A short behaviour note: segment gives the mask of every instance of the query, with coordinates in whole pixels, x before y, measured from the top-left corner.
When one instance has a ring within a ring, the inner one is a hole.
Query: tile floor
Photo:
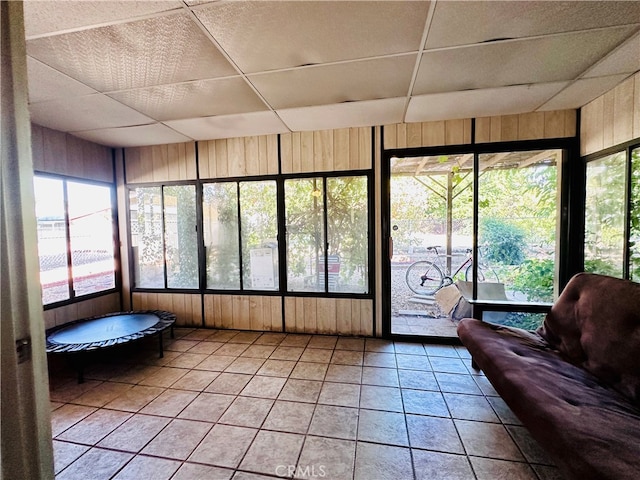
[[[484,376],[471,369],[468,351],[459,347],[360,338],[176,328],[176,339],[166,341],[165,358],[157,359],[155,340],[130,346],[107,358],[93,358],[85,371],[86,382],[78,385],[73,368],[58,358],[51,359],[50,375],[56,479],[255,480],[281,477],[367,480],[442,479],[558,479],[560,474],[499,397]]]

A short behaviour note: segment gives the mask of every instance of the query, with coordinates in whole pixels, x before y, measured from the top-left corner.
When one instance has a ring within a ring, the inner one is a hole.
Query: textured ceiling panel
[[[631,73],[640,70],[640,32],[630,39],[592,68],[583,76],[590,77],[620,73]]]
[[[625,79],[628,75],[622,74],[612,76],[581,79],[574,82],[556,95],[538,109],[546,111],[551,110],[571,109],[581,107],[597,97],[607,92]]]
[[[285,68],[414,51],[419,49],[430,2],[415,1],[373,2],[368,1],[326,2],[242,2],[215,3],[194,9],[195,13],[224,49],[245,73]]]
[[[281,121],[274,112],[256,112],[252,113],[199,118],[179,120],[164,122],[175,130],[195,140],[221,139],[246,136],[276,134],[289,132],[288,128]]]
[[[152,123],[152,119],[102,94],[95,94],[85,96],[61,99],[31,104],[30,109],[32,121],[43,126],[67,132],[132,125],[138,125]]]
[[[268,109],[242,77],[207,80],[124,91],[108,94],[113,98],[157,120],[171,120],[187,118],[243,113]]]
[[[443,1],[436,4],[433,20],[426,43],[426,48],[435,48],[484,42],[497,39],[525,37],[634,23],[640,23],[640,1],[595,1],[587,2],[565,1],[488,1],[477,2]]]
[[[86,140],[105,145],[115,147],[127,147],[151,145],[178,143],[190,141],[192,139],[181,134],[162,124],[146,125],[93,130],[74,132],[74,136],[82,138]]]
[[[425,52],[423,56],[414,88],[413,95],[461,90],[465,90],[523,84],[571,80],[578,76],[605,54],[615,47],[629,35],[634,27],[614,27],[607,29],[596,30],[532,39],[492,43],[475,46]]]
[[[102,92],[232,75],[236,74],[235,70],[192,21],[185,14],[173,14],[146,20],[27,41],[28,54]]]
[[[334,104],[355,101],[406,96],[407,94],[416,58],[415,54],[312,67],[263,74],[251,75],[249,79],[272,107],[277,109],[326,104]]]
[[[36,1],[28,0],[24,2],[25,22],[25,32],[27,37],[36,35],[99,24],[103,24],[174,9],[181,8],[182,4],[179,0],[154,0],[134,1],[130,0],[106,1],[67,0],[63,1]]]
[[[399,123],[403,122],[404,108],[406,98],[395,98],[338,104],[278,110],[278,114],[291,131],[305,131],[352,127],[371,126]]]
[[[29,97],[30,103],[73,96],[86,95],[97,92],[91,88],[49,67],[34,59],[27,57]]]
[[[532,112],[564,87],[566,82],[555,82],[546,84],[514,86],[500,88],[433,94],[414,97],[410,100],[405,120],[407,122],[415,122],[503,115]],[[450,107],[455,104],[455,108]]]

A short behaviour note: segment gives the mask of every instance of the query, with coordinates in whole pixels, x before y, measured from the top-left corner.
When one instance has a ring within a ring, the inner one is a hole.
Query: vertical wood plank
[[[445,121],[433,121],[431,122],[422,122],[422,140],[423,146],[438,146],[445,145]]]
[[[603,95],[602,127],[602,134],[603,148],[611,147],[614,143],[615,107],[615,89],[608,92]]]
[[[502,141],[502,117],[498,116],[490,117],[491,125],[491,129],[490,142],[498,142]]]
[[[330,171],[334,170],[333,145],[333,130],[321,130],[313,132],[314,136],[313,138],[314,160],[314,171]]]
[[[304,326],[301,331],[308,333],[315,333],[317,330],[317,302],[315,297],[311,298],[307,297],[308,298],[303,298],[304,314]]]
[[[260,174],[260,163],[259,142],[257,136],[244,137],[244,152],[243,156],[244,160],[244,175],[256,175]]]
[[[412,147],[420,147],[422,143],[422,123],[408,123],[407,126],[407,147],[411,148]]]
[[[373,305],[371,300],[361,300],[361,310],[360,335],[373,336],[373,324],[374,320],[373,315]]]
[[[354,335],[359,335],[361,326],[361,301],[355,299],[351,299],[351,310],[350,327],[349,334]]]
[[[167,145],[155,145],[151,147],[152,165],[152,177],[153,181],[164,181],[169,179],[168,150]]]
[[[445,139],[446,145],[456,145],[463,144],[464,142],[465,121],[462,119],[457,119],[453,120],[447,120],[445,123]]]
[[[397,144],[396,148],[405,148],[408,146],[407,141],[407,124],[403,123],[397,125],[396,134],[397,132]]]
[[[292,169],[292,173],[299,173],[303,171],[302,146],[302,137],[301,132],[292,132],[292,158],[293,162]]]
[[[537,139],[544,138],[544,112],[531,112],[533,113],[520,114],[518,120],[518,131],[517,138],[518,140]]]
[[[487,143],[491,141],[491,117],[483,117],[481,118],[477,118],[475,122],[476,126],[475,133],[475,143]]]
[[[510,141],[517,140],[518,136],[518,127],[519,115],[507,115],[501,117],[501,141]]]
[[[301,141],[300,152],[301,160],[300,158],[301,170],[303,172],[310,172],[314,171],[314,132],[301,132],[300,135]]]
[[[334,130],[334,151],[333,155],[334,161],[334,170],[338,171],[347,170],[349,169],[350,161],[350,153],[349,149],[350,139],[350,132],[348,128],[341,129]]]
[[[285,302],[285,309],[284,314],[285,320],[284,325],[287,332],[296,330],[296,321],[297,315],[296,311],[297,305],[295,297],[285,297],[284,304]]]
[[[184,166],[180,164],[179,144],[169,144],[166,146],[167,158],[167,170],[168,174],[167,179],[171,181],[184,180],[184,174],[181,174],[181,167],[184,168]]]
[[[640,138],[640,73],[637,73],[634,77],[634,97],[633,102],[634,108],[633,117],[634,121],[633,130],[633,138]]]
[[[633,139],[634,107],[634,76],[619,84],[614,90],[614,107],[613,130],[613,146]]]
[[[359,130],[359,160],[358,164],[356,168],[363,169],[372,169],[372,133],[371,128],[367,127],[361,127]]]
[[[354,128],[349,128],[349,168],[353,168],[353,164],[358,164],[360,155],[360,132],[359,128],[352,127]]]
[[[198,155],[199,159],[198,166],[198,172],[201,179],[207,179],[211,177],[210,171],[209,156],[209,152],[210,142],[206,141],[202,141],[197,143]]]
[[[228,156],[227,145],[226,140],[214,140],[215,148],[215,171],[216,175],[215,178],[224,178],[229,176]]]
[[[249,308],[249,330],[263,330],[263,312],[262,297],[253,296],[248,298]]]
[[[269,166],[268,138],[268,136],[258,136],[257,139],[258,148],[257,155],[258,153],[257,162],[258,166],[257,173],[260,175],[266,175],[270,173]]]
[[[288,133],[280,135],[281,166],[283,173],[293,173],[293,147],[292,142],[293,138],[293,134]]]
[[[340,299],[336,299],[336,333],[341,334],[351,334],[351,329],[352,305],[350,299],[338,298]]]
[[[99,159],[93,159],[84,155],[83,146],[84,141],[72,135],[66,135],[67,167],[66,173],[69,175],[85,178],[94,178],[100,174],[96,175],[94,162]]]
[[[383,143],[384,149],[395,149],[397,144],[397,129],[395,124],[391,125],[384,125],[383,130]]]
[[[243,176],[247,175],[247,160],[245,156],[245,146],[243,138],[233,138],[227,140],[229,172],[229,176]]]
[[[224,328],[229,329],[234,328],[234,317],[233,300],[232,296],[228,295],[219,295],[220,309],[220,328]]]
[[[271,302],[271,331],[282,331],[282,319],[283,315],[282,308],[282,298],[278,296],[270,296]]]
[[[544,138],[560,138],[565,136],[565,111],[548,111],[544,113],[544,130],[543,134]]]
[[[267,145],[267,153],[268,169],[266,173],[271,174],[275,174],[279,173],[278,143],[278,135],[273,134],[266,137]]]
[[[44,161],[45,171],[53,173],[66,174],[67,170],[66,136],[64,133],[49,129],[43,129],[43,135]]]

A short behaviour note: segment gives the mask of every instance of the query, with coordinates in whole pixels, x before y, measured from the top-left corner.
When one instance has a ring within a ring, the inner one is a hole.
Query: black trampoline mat
[[[160,319],[155,314],[139,313],[124,313],[89,320],[72,324],[54,332],[48,336],[48,340],[57,344],[88,344],[105,341],[127,336],[143,331],[157,324]]]

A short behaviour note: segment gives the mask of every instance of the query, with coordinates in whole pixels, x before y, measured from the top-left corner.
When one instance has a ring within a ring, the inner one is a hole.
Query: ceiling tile
[[[184,14],[173,14],[155,18],[27,41],[28,54],[48,65],[102,92],[234,75],[236,71],[189,17]]]
[[[568,83],[564,82],[555,82],[543,84],[512,86],[499,88],[485,89],[424,95],[411,98],[404,122],[413,122],[432,121],[512,114],[531,112],[561,90]]]
[[[640,2],[634,1],[446,1],[437,3],[426,43],[426,49],[477,43],[506,38],[517,38],[635,23],[640,23]]]
[[[397,56],[328,65],[308,67],[271,73],[251,75],[249,79],[270,105],[275,109],[292,108],[306,106],[398,97],[407,95],[416,58],[415,54]]]
[[[177,120],[164,122],[171,128],[195,140],[202,140],[273,134],[290,132],[273,111],[233,115],[229,115]]]
[[[583,77],[592,77],[604,75],[609,75],[621,73],[633,73],[640,70],[640,31],[638,33],[615,50],[598,63],[587,72]]]
[[[46,1],[38,1],[28,0],[24,2],[25,22],[25,33],[27,37],[58,31],[123,20],[170,10],[182,8],[182,3],[178,0],[157,0],[133,1],[129,0],[111,1],[88,1],[84,0]]]
[[[419,50],[429,5],[427,1],[395,1],[391,2],[369,1],[323,2],[275,2],[243,1],[214,3],[193,9],[197,16],[225,50],[245,73],[294,67],[407,52]]]
[[[30,57],[27,58],[29,97],[31,103],[60,98],[75,96],[88,95],[97,91],[57,71]]]
[[[67,98],[35,103],[31,104],[29,108],[32,121],[37,124],[65,132],[134,125],[148,124],[154,122],[150,118],[102,94],[93,94],[84,96]]]
[[[208,80],[144,88],[112,93],[109,96],[157,120],[168,120],[259,111],[268,109],[264,103],[255,93],[243,78],[239,77]]]
[[[74,132],[73,135],[84,139],[93,142],[112,147],[127,147],[164,144],[187,142],[193,140],[181,134],[162,124],[152,124],[150,125],[144,125],[128,127],[111,128]]]
[[[403,121],[404,108],[406,97],[336,104],[278,110],[277,113],[291,131],[305,131],[352,127],[370,126],[399,123]]]
[[[576,78],[601,57],[620,43],[633,31],[634,27],[626,26],[523,40],[499,42],[474,46],[424,52],[413,92],[414,95],[451,91],[569,80]]]
[[[610,90],[629,76],[626,74],[584,79],[580,79],[570,84],[538,109],[540,111],[558,110],[580,108],[594,99]]]

